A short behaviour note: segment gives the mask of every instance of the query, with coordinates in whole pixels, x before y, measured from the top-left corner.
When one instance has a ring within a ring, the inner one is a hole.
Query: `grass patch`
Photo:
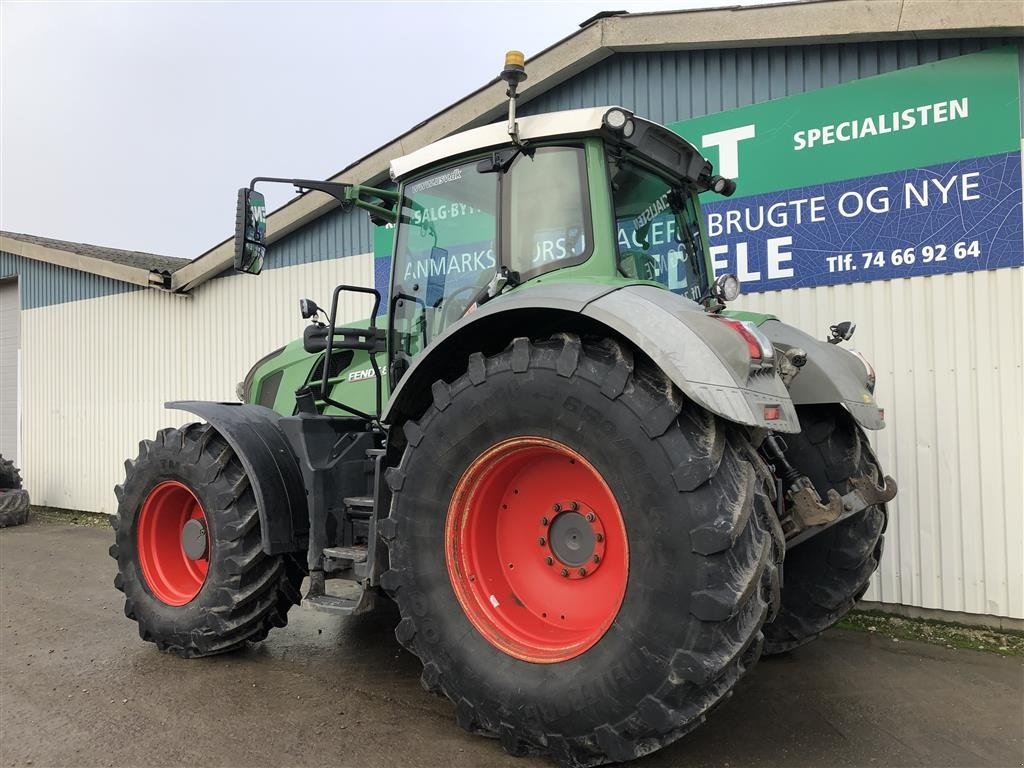
[[[66,524],[93,527],[110,527],[109,516],[106,514],[31,505],[29,522],[33,521],[54,524]]]
[[[915,640],[943,646],[954,649],[967,649],[1014,656],[1024,656],[1024,634],[1009,630],[1001,630],[979,627],[972,627],[927,619],[910,619],[876,612],[854,611],[836,625],[843,629],[878,634],[897,640]]]

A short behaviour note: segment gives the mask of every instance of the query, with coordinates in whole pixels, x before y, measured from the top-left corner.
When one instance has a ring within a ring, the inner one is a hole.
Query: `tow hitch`
[[[841,496],[835,489],[827,489],[827,500],[823,501],[809,478],[799,473],[785,458],[786,445],[778,435],[769,435],[762,443],[761,449],[769,463],[773,465],[779,483],[778,504],[779,519],[786,538],[787,548],[794,546],[847,518],[858,513],[871,506],[890,501],[898,493],[896,484],[891,476],[884,476],[881,488],[871,476],[849,478],[853,489]],[[787,498],[789,502],[788,509],[785,502]]]

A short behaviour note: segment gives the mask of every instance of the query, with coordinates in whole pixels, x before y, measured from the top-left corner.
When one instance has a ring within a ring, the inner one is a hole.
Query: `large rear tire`
[[[781,609],[777,618],[765,628],[765,654],[784,653],[811,641],[845,617],[867,590],[870,578],[880,562],[888,516],[886,504],[871,506],[798,545],[786,553]],[[833,487],[842,495],[853,489],[849,478],[867,475],[880,484],[883,474],[864,433],[846,410],[836,405],[798,406],[802,432],[784,437],[788,447],[786,455],[791,464],[810,479],[822,497]]]
[[[390,516],[379,527],[389,544],[390,566],[381,581],[402,611],[396,638],[423,661],[423,687],[447,695],[455,704],[458,724],[470,731],[498,738],[509,754],[547,754],[568,767],[629,760],[659,749],[699,725],[760,657],[763,623],[777,609],[782,541],[769,496],[769,474],[743,432],[684,400],[668,379],[648,363],[634,365],[633,352],[611,340],[583,344],[576,336],[561,335],[535,343],[521,337],[496,356],[471,355],[467,372],[452,383],[435,382],[432,402],[420,419],[404,424],[405,445],[399,465],[387,472],[393,498]]]
[[[265,638],[271,628],[286,626],[288,609],[299,602],[303,571],[300,562],[292,555],[268,556],[262,551],[259,515],[248,477],[237,456],[220,434],[208,424],[189,424],[182,428],[160,430],[155,440],[142,441],[137,459],[126,461],[126,481],[115,489],[119,511],[111,520],[116,540],[109,553],[119,563],[114,585],[125,594],[125,616],[138,622],[140,636],[163,650],[188,658],[222,653]]]

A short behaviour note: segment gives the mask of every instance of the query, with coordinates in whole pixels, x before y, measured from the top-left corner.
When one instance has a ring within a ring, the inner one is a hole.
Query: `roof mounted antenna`
[[[500,78],[508,84],[507,95],[509,99],[508,114],[508,134],[516,145],[520,147],[525,147],[526,142],[520,139],[518,133],[518,125],[516,119],[516,102],[518,97],[517,90],[519,84],[527,78],[524,63],[524,53],[513,50],[506,53],[505,62]]]

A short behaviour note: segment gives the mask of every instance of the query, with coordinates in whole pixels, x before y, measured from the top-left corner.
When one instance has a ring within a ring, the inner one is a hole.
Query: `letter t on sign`
[[[719,147],[719,156],[716,170],[720,175],[733,179],[739,177],[738,146],[740,141],[755,138],[755,125],[751,124],[712,133],[702,136],[702,148]]]

